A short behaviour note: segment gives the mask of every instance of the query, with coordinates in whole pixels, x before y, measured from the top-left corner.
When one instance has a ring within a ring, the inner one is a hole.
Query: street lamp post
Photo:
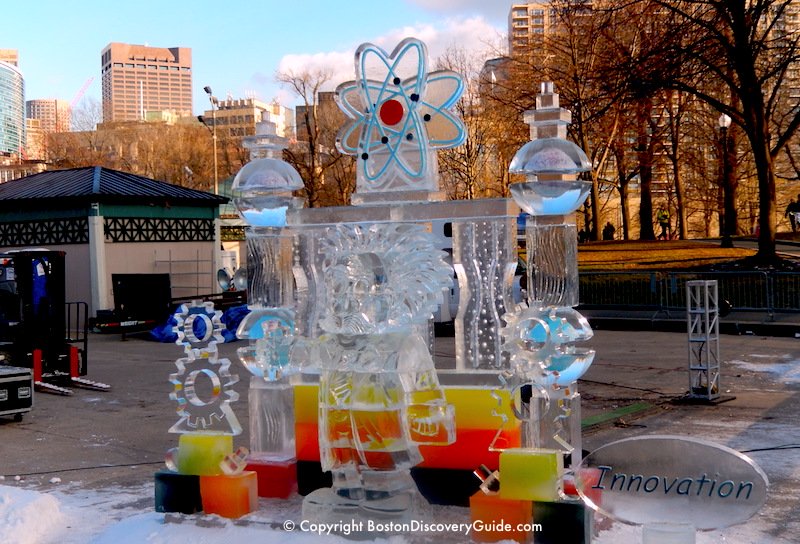
[[[211,104],[212,120],[212,132],[213,150],[214,172],[214,194],[219,194],[218,179],[218,168],[217,145],[216,111],[218,104],[218,99],[213,94],[210,86],[205,86],[204,90],[208,96]]]
[[[737,219],[735,197],[735,176],[734,165],[731,157],[732,149],[728,132],[731,122],[731,118],[725,114],[721,114],[718,120],[720,132],[721,155],[722,175],[721,184],[723,192],[723,209],[721,231],[721,247],[728,248],[733,248],[733,243],[732,237],[736,234]]]

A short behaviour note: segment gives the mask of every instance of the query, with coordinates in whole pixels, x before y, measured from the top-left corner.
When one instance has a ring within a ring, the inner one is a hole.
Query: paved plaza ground
[[[676,434],[705,438],[741,451],[751,450],[750,456],[766,471],[771,483],[767,506],[747,524],[699,536],[698,542],[797,542],[800,529],[800,449],[786,449],[790,446],[800,447],[800,339],[790,336],[722,335],[720,343],[723,363],[722,393],[736,398],[716,405],[698,406],[672,403],[688,390],[686,333],[674,332],[605,330],[601,323],[589,344],[598,352],[594,363],[579,385],[584,420],[595,424],[584,432],[584,449],[590,450],[612,441],[641,434]],[[178,442],[167,430],[176,420],[175,404],[167,398],[172,388],[167,379],[181,350],[176,345],[155,343],[141,338],[91,334],[89,345],[89,378],[113,385],[110,392],[77,390],[71,398],[37,393],[33,410],[19,423],[0,417],[0,484],[79,498],[98,512],[90,527],[74,527],[58,536],[58,541],[85,542],[118,520],[153,510],[153,472],[163,466],[164,453]],[[242,342],[221,345],[220,354],[233,360],[242,379],[237,388],[243,398],[234,407],[246,431],[236,442],[247,445],[246,373],[236,362],[235,350]],[[597,542],[636,542],[639,528],[611,526],[601,524]],[[437,363],[447,366],[452,357],[452,338],[437,338]],[[291,513],[291,503],[282,515],[299,517],[299,511]]]

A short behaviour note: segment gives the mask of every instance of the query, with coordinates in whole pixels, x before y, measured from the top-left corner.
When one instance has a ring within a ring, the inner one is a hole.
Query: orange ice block
[[[518,526],[532,523],[532,505],[531,501],[503,499],[496,495],[487,495],[483,491],[479,491],[470,497],[470,513],[473,524],[471,534],[472,540],[476,542],[496,542],[504,540],[515,540],[519,542],[527,541],[528,532]]]
[[[200,476],[200,491],[204,512],[208,514],[215,514],[228,518],[238,518],[256,510],[258,506],[258,485],[256,472],[251,471],[245,471],[236,475]]]

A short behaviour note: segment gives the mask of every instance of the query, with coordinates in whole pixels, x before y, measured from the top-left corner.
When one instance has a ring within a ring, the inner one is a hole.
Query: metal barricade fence
[[[765,312],[771,319],[776,311],[787,312],[800,312],[800,273],[749,271],[745,272],[589,272],[580,274],[580,298],[581,308],[621,307],[636,310],[653,310],[657,312],[685,312],[686,282],[694,280],[718,280],[720,300],[727,301],[733,310]]]
[[[581,306],[588,307],[608,307],[613,306],[636,309],[658,309],[660,305],[660,292],[659,285],[660,281],[657,273],[630,272],[593,272],[579,274],[579,298]]]
[[[800,274],[793,272],[776,272],[771,277],[772,281],[773,307],[775,311],[800,311]]]

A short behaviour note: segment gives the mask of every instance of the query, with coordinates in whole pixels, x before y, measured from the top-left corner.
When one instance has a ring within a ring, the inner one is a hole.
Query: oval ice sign
[[[576,475],[576,482],[579,493],[589,505],[611,518],[630,523],[641,524],[664,522],[669,523],[693,524],[697,529],[710,530],[741,523],[755,514],[766,501],[768,482],[767,476],[750,458],[730,448],[699,439],[675,436],[657,435],[626,439],[611,443],[594,451],[584,459]]]

